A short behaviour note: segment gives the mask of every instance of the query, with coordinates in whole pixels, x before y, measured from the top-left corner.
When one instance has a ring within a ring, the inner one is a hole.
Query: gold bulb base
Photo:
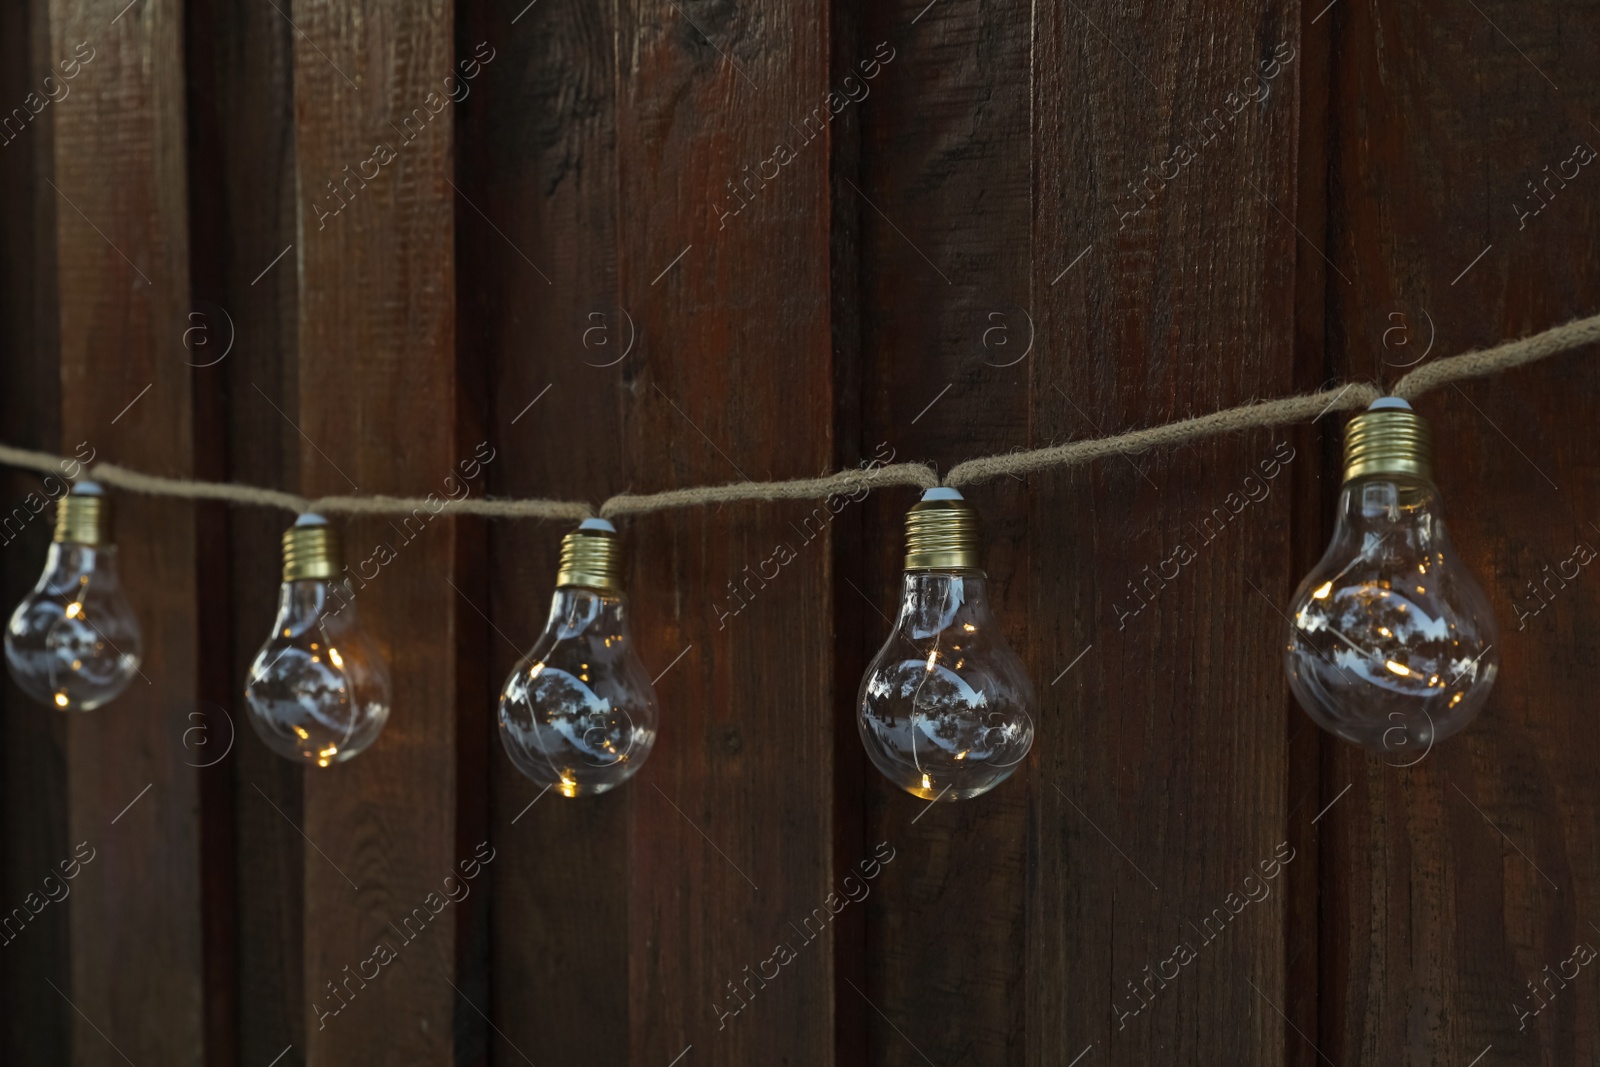
[[[110,520],[111,516],[109,501],[102,496],[70,492],[59,500],[53,537],[55,543],[67,543],[95,546],[109,544],[111,540]]]
[[[910,509],[906,517],[905,570],[940,570],[975,569],[980,566],[978,517],[974,509],[962,499],[924,499]]]
[[[286,582],[310,579],[330,579],[339,577],[342,558],[342,545],[338,532],[329,525],[295,525],[286,530],[282,537],[282,551],[283,557],[282,580]]]
[[[601,590],[620,591],[622,563],[620,540],[614,531],[581,528],[565,535],[561,546],[560,563],[556,581],[557,586],[579,586]]]
[[[1350,420],[1346,427],[1344,443],[1344,482],[1358,478],[1385,475],[1409,476],[1432,481],[1431,432],[1427,421],[1410,409],[1390,408],[1366,411]]]

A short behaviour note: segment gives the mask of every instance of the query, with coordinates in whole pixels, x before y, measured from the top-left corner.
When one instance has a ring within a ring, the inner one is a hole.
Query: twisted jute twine
[[[974,458],[952,467],[942,484],[958,488],[1004,476],[1087,463],[1110,455],[1129,454],[1244,430],[1312,420],[1330,412],[1364,408],[1383,393],[1371,383],[1354,382],[1313,393],[1253,403],[1144,429],[1030,450]],[[929,489],[942,483],[933,467],[918,463],[901,463],[867,468],[854,468],[815,478],[691,487],[648,494],[625,493],[610,497],[597,510],[588,502],[545,499],[469,498],[446,502],[454,513],[501,519],[580,520],[597,514],[609,518],[743,501],[811,500],[893,486]],[[440,499],[370,495],[344,495],[312,499],[270,488],[153,475],[101,461],[77,476],[119,490],[146,495],[343,515],[403,515],[438,504]],[[1492,375],[1600,342],[1600,314],[1490,348],[1433,361],[1401,377],[1390,394],[1409,400],[1453,382]],[[57,475],[78,463],[71,458],[0,444],[0,464]]]

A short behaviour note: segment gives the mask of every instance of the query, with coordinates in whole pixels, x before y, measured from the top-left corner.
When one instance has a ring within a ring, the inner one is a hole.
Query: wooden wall
[[[1590,351],[1426,397],[1452,535],[1497,608],[1503,675],[1478,725],[1406,770],[1329,740],[1292,704],[1280,672],[1281,608],[1325,543],[1338,477],[1336,418],[975,487],[997,608],[1041,695],[1034,752],[1012,780],[979,801],[926,808],[876,776],[852,723],[857,683],[895,610],[905,490],[879,490],[818,526],[806,504],[735,505],[626,521],[635,634],[662,701],[661,742],[627,788],[587,802],[542,795],[501,753],[492,708],[503,675],[544,624],[561,527],[443,517],[419,533],[379,518],[344,523],[351,561],[393,552],[357,605],[395,671],[395,713],[378,744],[351,764],[307,774],[265,751],[244,721],[243,676],[274,607],[283,513],[118,496],[119,540],[147,639],[143,677],[111,707],[70,721],[4,687],[0,883],[8,913],[83,842],[96,852],[70,890],[0,945],[4,1063],[431,1064],[1452,1065],[1591,1063],[1600,1052],[1600,976],[1528,990],[1600,933],[1600,844],[1592,804],[1600,612],[1587,576],[1544,584],[1578,546],[1600,543],[1591,413],[1600,382]],[[151,470],[321,493],[427,494],[480,458],[472,494],[589,498],[910,459],[935,463],[1126,430],[1353,377],[1391,381],[1410,365],[1600,310],[1595,177],[1542,184],[1579,142],[1600,142],[1600,4],[1201,4],[1178,10],[1009,0],[384,3],[377,0],[23,0],[0,9],[1,122],[0,246],[0,440]],[[469,889],[369,983],[347,976],[463,860],[489,857]],[[749,978],[864,860],[887,858],[869,887],[769,981]],[[5,534],[0,566],[8,606],[38,575],[49,516]],[[1266,863],[1270,890],[1209,941],[1195,927]],[[1266,469],[1267,492],[1212,538],[1195,524]],[[795,557],[753,595],[730,594],[782,545]],[[36,476],[1,470],[6,514],[40,487]],[[1197,950],[1175,979],[1150,979],[1181,941]],[[1149,580],[1181,542],[1196,550],[1176,579]]]

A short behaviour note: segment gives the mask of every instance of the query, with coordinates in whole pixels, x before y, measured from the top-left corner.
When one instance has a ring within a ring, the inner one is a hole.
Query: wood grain
[[[192,150],[190,156],[195,308],[189,347],[200,418],[211,434],[210,456],[236,481],[294,489],[299,485],[297,366],[297,262],[289,246],[297,241],[293,154],[292,26],[271,6],[222,2],[191,3],[187,36]],[[228,624],[207,627],[226,675],[225,688],[208,700],[187,758],[223,780],[230,796],[207,803],[207,817],[227,816],[232,833],[217,844],[232,875],[223,900],[210,902],[225,914],[218,950],[207,950],[208,968],[226,967],[226,974],[206,981],[212,1004],[228,994],[228,1011],[208,1010],[208,1061],[246,1063],[304,1063],[306,998],[302,941],[304,870],[302,771],[258,742],[242,696],[249,664],[271,627],[280,576],[280,533],[290,519],[275,510],[229,510],[217,543],[227,565],[213,580],[228,592]]]
[[[311,492],[411,492],[423,484],[445,493],[461,459],[457,437],[454,279],[450,152],[455,117],[445,81],[455,71],[452,4],[400,9],[373,3],[354,8],[325,4],[295,5],[295,155],[299,240],[298,426],[301,485]],[[482,707],[457,707],[459,595],[451,588],[457,543],[453,519],[444,514],[423,525],[368,520],[344,524],[347,563],[372,578],[355,591],[360,618],[387,658],[393,679],[393,711],[381,736],[358,760],[306,776],[304,810],[306,1054],[307,1064],[379,1063],[398,1045],[412,1064],[452,1064],[459,1007],[456,986],[457,911],[427,903],[459,882],[458,860],[472,855],[475,842],[456,842],[458,716],[483,715]],[[342,985],[381,944],[395,956],[366,985]],[[436,913],[419,932],[399,933],[401,920],[418,908]],[[329,1018],[312,1005],[340,1012]]]
[[[1338,796],[1344,783],[1330,780],[1331,749],[1339,743],[1317,728],[1286,689],[1280,689],[1286,733],[1287,834],[1298,853],[1282,877],[1284,974],[1281,1034],[1285,1067],[1312,1067],[1323,1062],[1319,1046],[1324,934],[1321,911],[1325,856],[1321,830],[1329,805],[1349,798]],[[1329,93],[1330,44],[1323,8],[1299,8],[1295,63],[1280,75],[1286,93],[1292,85],[1297,111],[1295,227],[1303,235],[1315,235],[1317,250],[1302,238],[1296,249],[1293,367],[1296,392],[1314,392],[1332,380],[1325,340],[1329,324],[1327,296],[1330,285],[1343,283],[1319,252],[1329,229]],[[1321,558],[1327,543],[1327,525],[1336,501],[1329,491],[1343,469],[1334,458],[1341,450],[1340,424],[1324,416],[1307,425],[1285,428],[1284,437],[1300,458],[1286,474],[1291,540],[1287,587],[1265,590],[1279,605]]]
[[[1034,756],[989,797],[929,810],[883,782],[862,755],[854,724],[855,689],[896,605],[907,491],[884,490],[831,516],[795,502],[649,515],[624,523],[636,638],[662,701],[661,743],[628,787],[592,801],[542,797],[503,757],[492,719],[503,674],[544,625],[561,527],[532,523],[346,523],[349,562],[393,551],[356,603],[395,673],[394,717],[358,761],[309,776],[256,742],[237,694],[275,602],[282,515],[117,496],[123,569],[145,628],[145,678],[109,709],[67,720],[5,691],[0,887],[13,907],[78,840],[98,850],[72,891],[0,953],[6,1063],[273,1064],[1285,1064],[1586,1064],[1600,1032],[1600,998],[1586,969],[1529,1018],[1527,984],[1600,937],[1588,697],[1600,652],[1589,571],[1558,577],[1577,544],[1600,544],[1586,421],[1600,378],[1587,353],[1426,397],[1451,532],[1500,613],[1502,677],[1479,724],[1404,772],[1321,736],[1285,691],[1279,610],[1323,546],[1340,475],[1332,420],[974,487],[997,612],[1041,693]],[[1112,433],[1354,376],[1395,379],[1428,337],[1437,356],[1523,334],[1598,308],[1591,174],[1545,182],[1580,141],[1595,145],[1595,12],[1556,4],[1200,6],[1167,12],[1104,4],[546,1],[480,5],[31,0],[0,10],[0,110],[19,102],[82,40],[95,50],[69,94],[0,142],[0,417],[7,441],[306,492],[428,492],[491,447],[471,493],[583,497],[816,472],[888,457],[950,465],[976,454]],[[470,893],[408,941],[393,932],[486,839],[496,852]],[[868,896],[807,936],[847,869],[883,841],[896,850]],[[37,577],[48,517],[0,548],[7,607]],[[236,744],[216,767],[184,732],[199,699],[230,713]],[[1198,928],[1274,858],[1270,892],[1210,938]],[[386,940],[399,950],[377,981],[343,983]],[[198,367],[193,315],[230,354]],[[1196,953],[1174,979],[1150,976],[1181,941]],[[776,979],[758,976],[780,943],[795,952]],[[0,475],[6,503],[36,482]]]
[[[832,864],[833,708],[829,532],[800,504],[645,517],[631,524],[636,619],[647,666],[668,671],[657,686],[663,710],[659,746],[632,785],[635,814],[630,970],[631,1064],[654,1067],[689,1052],[697,1064],[832,1063],[834,1035],[833,927],[804,938],[797,929],[837,888]],[[804,119],[828,97],[830,62],[827,6],[812,2],[770,3],[755,11],[700,1],[674,5],[623,3],[618,14],[619,291],[640,325],[638,377],[625,408],[634,489],[646,491],[703,481],[802,476],[824,470],[833,456],[828,132],[800,137]],[[756,976],[780,942],[792,942],[795,958],[766,981]],[[756,173],[742,197],[731,190]],[[729,584],[750,582],[737,599]],[[776,163],[779,142],[793,153]]]
[[[456,205],[461,247],[461,346],[465,357],[480,363],[491,386],[495,461],[487,467],[484,486],[501,495],[598,496],[624,484],[622,400],[639,371],[635,332],[616,290],[615,20],[611,7],[564,1],[536,5],[512,25],[516,11],[466,10],[464,42],[490,41],[498,54],[477,79],[461,113]],[[497,1033],[489,1035],[492,1062],[628,1062],[629,844],[638,784],[598,798],[570,800],[542,792],[509,763],[495,729],[487,738],[494,842],[491,985]],[[489,585],[475,605],[491,616],[487,707],[492,715],[505,674],[545,627],[563,528],[545,523],[497,524],[490,530]]]
[[[87,843],[95,857],[78,878],[71,901],[71,1001],[75,1010],[72,1063],[201,1063],[203,1006],[198,783],[180,745],[185,715],[197,696],[199,601],[195,577],[195,518],[191,507],[163,500],[117,499],[119,571],[142,626],[144,654],[139,676],[115,704],[67,723],[70,841]],[[149,0],[117,19],[123,4],[54,2],[50,9],[50,53],[84,60],[76,91],[55,105],[54,152],[63,442],[89,441],[97,456],[172,476],[193,473],[190,370],[181,343],[189,299],[183,64],[154,62],[154,56],[181,56],[181,8],[177,3]]]
[[[1261,596],[1290,582],[1290,488],[1285,475],[1244,509],[1236,505],[1282,438],[1263,432],[1041,478],[1027,533],[1034,564],[1030,639],[1065,675],[1048,688],[1035,764],[1039,780],[1028,896],[1028,1063],[1060,1063],[1089,1050],[1097,1063],[1149,1063],[1180,1051],[1185,1062],[1274,1064],[1283,1060],[1283,901],[1278,886],[1207,941],[1197,930],[1285,840],[1285,760],[1279,612]],[[1095,4],[1038,9],[1034,32],[1034,294],[1053,358],[1034,364],[1033,417],[1036,437],[1047,440],[1117,431],[1289,391],[1294,382],[1295,230],[1295,99],[1282,72],[1250,102],[1243,89],[1280,44],[1292,49],[1298,26],[1274,8],[1200,9],[1177,22]],[[1142,997],[1134,993],[1182,941],[1193,941],[1194,959]],[[1200,531],[1215,507],[1226,517],[1208,539]],[[1174,552],[1186,542],[1193,554],[1174,570]],[[1133,192],[1149,169],[1168,176]]]
[[[1483,1062],[1589,1063],[1600,1021],[1594,976],[1584,973],[1535,997],[1527,989],[1600,935],[1591,925],[1600,878],[1589,788],[1598,737],[1590,714],[1596,616],[1586,568],[1569,581],[1557,574],[1579,543],[1596,544],[1593,451],[1573,428],[1589,420],[1599,379],[1591,352],[1425,397],[1418,408],[1434,425],[1436,475],[1453,544],[1489,595],[1499,624],[1500,676],[1478,722],[1405,771],[1340,745],[1334,755],[1335,781],[1355,783],[1328,841],[1327,981],[1322,1048],[1338,1063],[1467,1064],[1493,1046]],[[1330,355],[1338,373],[1397,373],[1424,351],[1385,331],[1400,324],[1419,347],[1436,331],[1435,356],[1534,331],[1600,306],[1592,239],[1598,219],[1588,166],[1572,182],[1546,181],[1579,143],[1598,144],[1584,101],[1595,99],[1597,67],[1569,42],[1595,40],[1596,13],[1586,9],[1522,8],[1486,4],[1390,12],[1355,6],[1333,15],[1334,52],[1331,258],[1345,266],[1353,284],[1329,287]]]
[[[69,1060],[73,1010],[48,984],[69,988],[69,915],[64,907],[43,908],[19,933],[11,910],[20,906],[29,914],[26,899],[69,856],[64,719],[28,699],[7,677],[0,691],[3,726],[4,827],[0,835],[0,885],[7,916],[14,919],[0,957],[0,995],[8,1007],[0,1024],[0,1057],[7,1062],[63,1063]],[[53,116],[46,107],[23,131],[6,127],[0,158],[0,236],[0,366],[0,420],[10,441],[41,450],[60,451],[60,382],[54,278],[55,194],[39,175],[49,173]],[[43,490],[59,489],[60,481],[46,483],[33,473],[0,469],[0,598],[7,613],[39,579],[51,534],[51,509],[43,506]],[[0,6],[0,99],[23,102],[49,72],[49,17],[44,0]]]
[[[1035,351],[1030,290],[1029,9],[1018,3],[933,7],[924,0],[866,11],[851,73],[871,91],[858,106],[862,162],[838,190],[861,233],[858,306],[863,383],[859,456],[931,461],[944,471],[969,456],[1029,447],[1029,385]],[[866,849],[886,840],[896,852],[867,899],[867,983],[858,991],[840,983],[839,1004],[864,1011],[867,1035],[863,1064],[1021,1064],[1025,1045],[1023,978],[1027,821],[1034,776],[1026,764],[993,792],[972,802],[926,806],[859,761],[865,784]],[[839,614],[861,616],[851,670],[837,680],[853,711],[843,727],[859,752],[853,712],[861,676],[897,612],[903,566],[904,516],[917,494],[887,490],[864,502],[858,541],[843,547],[841,565],[859,588],[840,592]],[[1049,680],[1027,643],[1030,559],[1027,537],[1028,486],[1009,477],[968,494],[982,521],[984,558],[995,615],[1043,693]],[[1034,707],[1039,745],[1054,728]]]

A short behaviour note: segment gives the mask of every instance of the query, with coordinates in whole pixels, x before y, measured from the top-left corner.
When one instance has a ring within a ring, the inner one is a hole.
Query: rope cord
[[[1371,383],[1352,383],[1314,393],[1246,404],[1207,415],[1105,437],[968,460],[951,469],[943,484],[960,487],[1008,475],[1081,464],[1115,454],[1126,454],[1232,432],[1318,418],[1327,412],[1364,408],[1383,393]],[[447,504],[452,511],[491,518],[580,520],[596,514],[607,518],[749,500],[819,499],[887,486],[936,487],[941,481],[932,467],[918,463],[901,463],[872,468],[851,469],[816,478],[692,487],[639,495],[625,493],[610,497],[596,510],[587,502],[544,499],[467,498]],[[409,514],[438,500],[380,495],[344,495],[311,499],[271,488],[158,476],[99,461],[82,475],[106,486],[138,494],[345,515]],[[1450,383],[1495,374],[1600,342],[1600,314],[1490,348],[1436,360],[1401,377],[1391,395],[1409,400]],[[0,464],[57,475],[78,462],[69,458],[0,444]]]

